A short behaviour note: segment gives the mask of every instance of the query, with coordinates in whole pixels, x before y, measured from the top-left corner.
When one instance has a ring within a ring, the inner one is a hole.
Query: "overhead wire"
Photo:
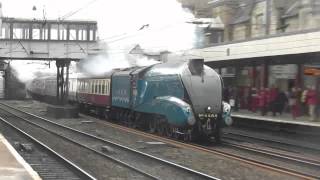
[[[62,16],[57,18],[59,20],[64,20],[76,14],[82,10],[87,8],[91,5],[97,1],[99,0],[93,0],[91,1],[90,1],[84,5],[77,9],[73,11],[71,11]]]

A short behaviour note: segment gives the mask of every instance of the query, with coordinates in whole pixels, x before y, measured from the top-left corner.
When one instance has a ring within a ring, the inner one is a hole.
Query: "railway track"
[[[228,132],[224,132],[223,137],[226,138],[237,141],[252,140],[256,142],[259,142],[273,144],[276,146],[284,146],[288,147],[293,148],[305,149],[313,151],[320,151],[320,147],[316,146],[317,145],[308,144],[308,147],[307,145],[303,145],[300,143],[290,143],[286,141],[282,140],[271,139],[269,138],[264,137],[254,136],[247,134],[239,132],[227,131]]]
[[[233,153],[229,153],[216,147],[205,146],[203,145],[186,143],[179,141],[144,132],[112,123],[103,121],[104,122],[99,122],[102,124],[131,133],[132,133],[146,137],[169,144],[179,147],[192,149],[220,155],[233,159],[269,170],[287,174],[297,178],[308,179],[319,179],[320,176],[312,173],[304,172],[298,169],[291,168],[280,165],[270,163],[257,160]],[[273,159],[277,159],[279,161],[291,163],[295,163],[299,166],[306,166],[311,168],[316,171],[320,170],[320,164],[318,161],[297,156],[292,156],[262,149],[254,148],[246,146],[228,142],[224,142],[222,146],[223,147],[231,148],[249,152]]]
[[[89,151],[91,156],[95,155],[122,166],[129,169],[135,173],[140,175],[137,179],[141,179],[142,175],[146,179],[219,179],[208,175],[188,168],[141,152],[119,144],[103,139],[99,137],[64,126],[40,117],[20,110],[2,103],[0,103],[0,115],[7,119],[14,126],[21,126],[29,128],[35,133],[39,133],[39,131],[44,131],[40,134],[46,133],[55,136],[56,141],[63,141],[83,149],[88,153]],[[95,171],[91,174],[95,175]]]
[[[93,176],[70,161],[52,149],[29,134],[2,118],[0,119],[2,126],[5,126],[6,131],[14,131],[15,135],[20,137],[11,137],[17,142],[16,140],[22,141],[26,142],[31,143],[34,148],[32,148],[32,153],[23,153],[23,157],[39,175],[42,179],[47,180],[62,180],[66,179],[71,180],[79,180],[83,179],[90,180],[97,180]],[[45,165],[43,161],[43,160],[45,160]],[[27,139],[27,141],[24,140]]]
[[[248,145],[245,145],[227,141],[223,141],[223,143],[224,145],[251,152],[260,154],[281,159],[282,160],[298,164],[315,168],[320,168],[320,161],[295,155],[291,155],[283,153],[276,151],[266,149],[262,148],[253,147]]]
[[[248,145],[239,144],[227,141],[223,141],[222,143],[224,147],[229,147],[233,149],[237,149],[241,151],[259,155],[265,157],[270,157],[268,158],[272,160],[268,162],[263,162],[260,160],[255,160],[250,158],[242,157],[240,157],[250,161],[275,168],[283,172],[291,174],[296,174],[300,176],[303,178],[319,179],[320,178],[319,173],[315,173],[320,170],[320,162],[316,160],[311,159],[300,156],[294,155],[290,155],[283,153],[277,152],[279,151],[265,149],[261,147],[257,148],[258,147],[252,147]],[[288,164],[288,166],[284,166],[277,163],[278,162],[284,163]],[[209,147],[205,147],[203,148],[211,149],[213,149]],[[305,168],[309,170],[311,171],[306,172]],[[299,167],[303,167],[303,170],[299,168]]]

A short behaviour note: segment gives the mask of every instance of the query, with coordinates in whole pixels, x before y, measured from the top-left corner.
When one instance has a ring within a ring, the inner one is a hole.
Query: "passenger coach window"
[[[91,82],[91,93],[94,93],[94,84],[95,83]]]
[[[101,80],[99,80],[98,83],[98,94],[101,94]]]
[[[96,80],[95,85],[95,91],[93,92],[98,93],[98,83],[97,85],[98,82]]]
[[[105,94],[105,87],[103,83],[102,88],[102,94]]]
[[[106,94],[109,94],[109,82],[111,82],[107,80],[106,83]]]

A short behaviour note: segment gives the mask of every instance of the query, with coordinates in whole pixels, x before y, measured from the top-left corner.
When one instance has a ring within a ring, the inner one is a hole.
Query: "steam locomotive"
[[[230,124],[230,106],[222,101],[222,94],[223,82],[220,76],[212,69],[204,64],[203,59],[194,59],[186,61],[176,61],[157,64],[146,67],[135,67],[119,70],[115,70],[101,76],[88,76],[73,78],[69,78],[69,93],[68,100],[78,105],[81,111],[93,111],[99,115],[111,120],[119,121],[129,126],[143,128],[155,133],[171,137],[181,138],[186,141],[190,141],[205,137],[214,138],[218,143],[220,140],[220,132],[222,127],[226,124]],[[54,100],[56,95],[56,78],[45,78],[34,79],[28,88],[31,95],[35,98],[48,101]]]

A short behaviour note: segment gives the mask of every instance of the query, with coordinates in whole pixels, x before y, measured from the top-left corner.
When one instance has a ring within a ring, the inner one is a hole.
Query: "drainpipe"
[[[270,33],[271,18],[272,8],[272,0],[266,0],[266,24],[265,28],[266,26],[265,33],[267,35],[271,34]]]

